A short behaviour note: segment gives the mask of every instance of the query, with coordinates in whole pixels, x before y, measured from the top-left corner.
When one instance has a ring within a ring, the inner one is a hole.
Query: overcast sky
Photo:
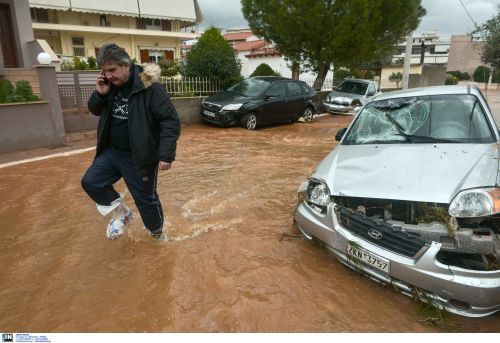
[[[427,11],[427,15],[423,18],[419,27],[413,35],[417,35],[434,29],[438,31],[438,35],[442,37],[448,37],[454,34],[464,34],[469,32],[474,28],[474,24],[459,0],[422,0],[422,5]],[[204,17],[204,20],[199,27],[204,28],[213,25],[217,27],[226,29],[243,28],[249,27],[241,12],[241,7],[240,0],[198,0]],[[473,20],[479,24],[484,22],[489,19],[497,13],[497,5],[500,5],[500,0],[462,0],[462,1]]]

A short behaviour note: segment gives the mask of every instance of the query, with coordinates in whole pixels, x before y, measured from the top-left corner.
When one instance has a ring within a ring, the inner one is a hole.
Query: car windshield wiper
[[[409,134],[401,133],[396,133],[395,135],[404,137],[406,140],[412,143],[465,143],[462,141],[460,141],[448,139],[438,138],[427,136],[422,136]]]
[[[380,139],[376,140],[374,140],[363,142],[357,142],[357,144],[397,144],[405,144],[409,142],[404,140],[388,139],[386,140]]]

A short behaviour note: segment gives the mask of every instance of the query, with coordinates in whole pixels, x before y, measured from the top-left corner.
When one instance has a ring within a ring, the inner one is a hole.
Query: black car
[[[303,82],[282,77],[266,77],[262,76],[248,78],[232,86],[227,90],[207,98],[202,103],[200,115],[203,120],[210,123],[226,127],[239,124],[243,127],[252,130],[259,126],[281,122],[293,122],[303,117],[305,121],[310,122],[316,110],[316,104],[317,96],[316,91]]]

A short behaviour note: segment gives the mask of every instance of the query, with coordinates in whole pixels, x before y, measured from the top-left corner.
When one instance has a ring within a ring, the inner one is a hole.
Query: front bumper
[[[201,119],[207,122],[220,126],[226,127],[231,126],[239,122],[240,115],[238,111],[215,111],[201,107],[200,114]]]
[[[468,270],[452,266],[445,265],[437,261],[436,256],[441,247],[441,243],[434,242],[430,245],[425,245],[414,257],[406,257],[380,247],[353,234],[341,226],[337,214],[340,207],[333,203],[328,206],[326,214],[320,214],[315,211],[305,202],[301,200],[295,214],[295,220],[302,234],[309,239],[315,238],[325,243],[327,248],[335,255],[340,262],[378,282],[395,286],[399,291],[420,301],[430,302],[435,306],[456,314],[472,317],[480,317],[492,314],[500,310],[500,271],[482,271]],[[373,267],[369,264],[352,258],[347,252],[348,244],[353,245],[390,262],[389,274]]]
[[[354,114],[356,111],[354,107],[349,105],[343,105],[324,102],[323,103],[324,110],[331,113],[349,113]]]

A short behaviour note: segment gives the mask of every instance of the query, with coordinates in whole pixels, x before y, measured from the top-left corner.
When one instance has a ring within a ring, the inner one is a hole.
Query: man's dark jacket
[[[180,133],[180,122],[176,111],[165,89],[160,83],[156,82],[159,78],[159,72],[154,67],[152,72],[148,70],[144,73],[142,67],[133,64],[131,68],[133,79],[132,91],[128,101],[128,127],[134,164],[139,175],[143,175],[160,161],[169,162],[175,161],[176,143]],[[94,91],[88,101],[88,110],[95,115],[100,116],[97,133],[97,139],[96,158],[109,144],[109,130],[111,119],[111,112],[115,95],[117,91],[117,87],[111,84],[110,92],[104,96]]]

